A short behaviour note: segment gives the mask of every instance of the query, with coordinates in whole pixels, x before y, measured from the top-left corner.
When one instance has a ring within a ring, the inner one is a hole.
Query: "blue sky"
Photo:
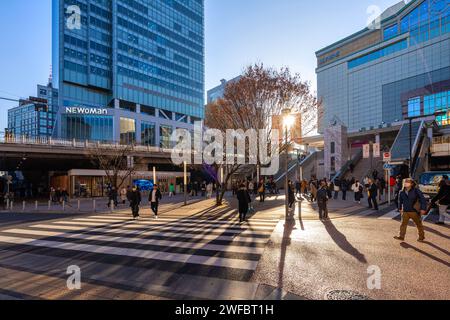
[[[311,81],[315,88],[315,51],[365,27],[370,13],[366,13],[369,6],[375,5],[383,10],[399,1],[393,0],[312,0],[205,0],[206,12],[206,88],[209,89],[219,84],[220,79],[229,79],[239,74],[246,65],[256,62],[262,62],[267,65],[276,67],[289,66],[292,70],[301,74],[303,79]],[[0,53],[0,96],[12,98],[25,97],[36,94],[36,84],[46,84],[50,70],[51,60],[51,0],[0,0],[0,42],[2,46]],[[14,103],[0,101],[0,132],[7,126],[7,111]]]

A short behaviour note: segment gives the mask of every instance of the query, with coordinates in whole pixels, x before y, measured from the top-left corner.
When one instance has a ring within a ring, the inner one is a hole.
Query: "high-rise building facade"
[[[59,85],[59,109],[57,121],[57,136],[67,139],[91,140],[164,147],[170,147],[170,134],[177,128],[192,130],[193,123],[204,119],[204,0],[53,0],[53,58],[54,80]]]
[[[318,96],[323,102],[323,111],[319,125],[320,131],[327,127],[332,121],[338,119],[348,127],[350,132],[365,129],[377,128],[409,117],[433,114],[437,112],[446,112],[447,114],[438,116],[438,121],[443,125],[449,124],[450,98],[450,0],[412,0],[406,4],[402,1],[385,11],[373,25],[327,47],[317,52],[318,66],[317,70]]]
[[[208,104],[213,102],[219,99],[223,98],[226,88],[229,83],[238,82],[241,77],[242,76],[238,76],[228,81],[224,79],[220,80],[221,84],[207,91],[207,102]]]
[[[37,85],[37,93],[36,97],[31,97],[27,100],[23,99],[19,101],[19,106],[12,108],[8,110],[8,124],[7,133],[15,137],[24,137],[33,139],[38,138],[48,138],[54,136],[55,122],[56,116],[58,109],[57,105],[58,101],[58,90],[53,87],[51,78],[47,86],[41,85]]]

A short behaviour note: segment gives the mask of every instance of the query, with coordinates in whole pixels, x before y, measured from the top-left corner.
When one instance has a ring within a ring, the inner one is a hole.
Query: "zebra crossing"
[[[0,251],[9,250],[62,258],[73,257],[80,261],[108,261],[115,265],[136,266],[193,275],[208,276],[239,281],[248,281],[257,267],[266,245],[280,220],[271,216],[253,217],[247,223],[241,224],[235,219],[220,218],[216,219],[165,215],[158,219],[146,218],[136,221],[124,215],[116,214],[97,215],[99,214],[55,221],[42,222],[0,230]]]

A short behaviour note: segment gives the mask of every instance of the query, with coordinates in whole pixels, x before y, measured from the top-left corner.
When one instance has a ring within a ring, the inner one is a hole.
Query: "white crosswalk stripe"
[[[4,230],[0,231],[0,245],[8,244],[36,248],[42,248],[60,250],[71,252],[75,251],[92,255],[105,255],[121,258],[134,258],[167,263],[178,263],[190,265],[198,265],[208,268],[220,268],[235,269],[243,271],[254,271],[269,239],[279,220],[271,219],[257,219],[253,218],[247,223],[241,225],[234,219],[228,220],[222,219],[218,220],[167,216],[156,219],[144,219],[135,221],[124,215],[106,214],[37,223],[29,226]]]

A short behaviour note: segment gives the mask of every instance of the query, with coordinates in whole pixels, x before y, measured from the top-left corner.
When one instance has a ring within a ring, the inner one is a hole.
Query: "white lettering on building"
[[[108,114],[108,110],[106,109],[90,108],[82,107],[66,107],[66,113],[71,114],[91,115],[106,115]]]

